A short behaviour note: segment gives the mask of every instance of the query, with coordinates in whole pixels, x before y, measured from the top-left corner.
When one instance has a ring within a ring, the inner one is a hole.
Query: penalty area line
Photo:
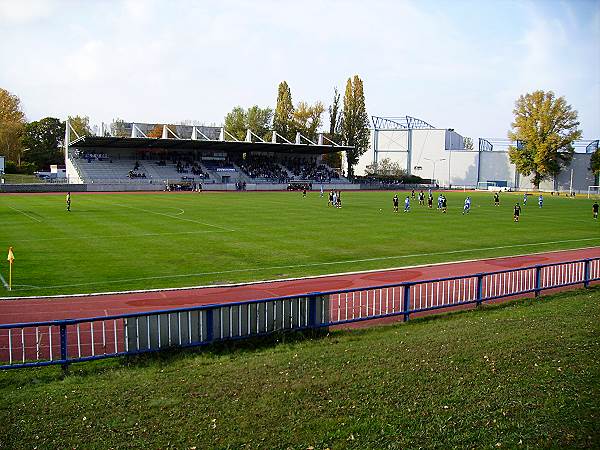
[[[587,238],[524,244],[519,244],[491,247],[487,247],[415,254],[361,259],[299,264],[293,265],[284,265],[255,268],[234,269],[229,270],[158,276],[132,278],[84,283],[53,285],[44,286],[43,289],[105,285],[127,282],[184,278],[211,275],[218,275],[238,273],[258,272],[268,270],[337,265],[361,262],[367,262],[396,259],[403,259],[415,257],[422,257],[464,253],[513,248],[518,248],[574,242],[591,241],[600,241],[600,237],[596,238]],[[395,267],[361,271],[286,279],[275,280],[257,281],[246,283],[234,283],[227,286],[242,284],[250,284],[279,281],[287,281],[308,278],[316,278],[328,276],[336,276],[360,273],[407,269],[409,267]],[[185,287],[127,291],[49,296],[43,297],[59,297],[101,295],[132,292],[146,292],[191,289],[205,287],[218,287],[223,285],[211,285],[207,286],[191,286]],[[471,262],[475,260],[452,261],[430,264],[425,264],[425,266]],[[483,259],[492,259],[523,256],[527,255],[508,255],[504,256],[491,257]],[[582,249],[564,249],[555,251],[576,251]],[[18,289],[23,292],[32,289]]]

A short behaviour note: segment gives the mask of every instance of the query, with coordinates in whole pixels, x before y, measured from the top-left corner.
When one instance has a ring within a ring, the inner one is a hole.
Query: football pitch
[[[342,192],[343,208],[328,207],[326,196],[321,198],[318,192],[310,192],[305,199],[297,192],[90,194],[72,193],[72,212],[66,212],[64,195],[0,195],[0,248],[2,252],[0,297],[84,293],[206,285],[329,274],[587,247],[600,245],[600,223],[592,219],[592,200],[582,197],[574,199],[544,195],[544,208],[537,207],[537,196],[530,196],[518,224],[513,222],[512,213],[514,204],[523,200],[522,194],[502,193],[500,207],[494,207],[492,193],[447,192],[448,212],[444,214],[435,208],[429,209],[412,199],[410,212],[402,213],[406,192],[400,192],[400,213],[393,213],[391,191]],[[13,291],[7,291],[8,273],[6,251],[9,246],[14,247]],[[473,200],[470,214],[462,215],[463,201],[468,194]]]

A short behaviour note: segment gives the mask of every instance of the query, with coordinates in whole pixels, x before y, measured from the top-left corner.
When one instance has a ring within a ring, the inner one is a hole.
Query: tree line
[[[57,118],[48,117],[35,121],[28,122],[22,109],[19,97],[0,87],[0,154],[6,158],[6,173],[26,173],[31,174],[37,170],[47,169],[50,165],[64,163],[63,147],[65,132],[65,122]],[[74,116],[69,118],[72,127],[80,136],[92,134],[88,117]]]
[[[326,109],[322,102],[318,101],[312,105],[304,101],[299,101],[294,106],[290,87],[286,81],[282,81],[278,86],[275,110],[269,107],[263,108],[256,105],[246,109],[237,105],[224,118],[224,128],[234,139],[245,140],[248,128],[261,140],[271,141],[273,129],[281,138],[277,142],[295,142],[297,133],[306,139],[316,143],[323,126],[323,115]],[[349,178],[353,176],[353,166],[357,163],[360,156],[367,150],[369,143],[369,123],[366,109],[363,82],[358,75],[347,79],[343,100],[335,87],[332,102],[328,109],[329,117],[329,132],[323,132],[325,137],[336,143],[352,147],[346,154]],[[341,153],[324,155],[328,163],[334,167],[341,167]]]
[[[573,142],[581,137],[577,112],[561,97],[556,97],[552,91],[545,92],[540,90],[520,96],[513,111],[514,117],[508,136],[515,144],[509,147],[510,160],[521,174],[532,177],[532,182],[536,188],[544,180],[555,176],[572,161],[574,151]],[[6,158],[6,171],[16,173],[32,173],[36,170],[47,169],[50,164],[60,164],[64,161],[63,150],[66,123],[57,118],[46,117],[37,121],[28,122],[22,109],[19,97],[0,87],[0,155]],[[275,109],[260,107],[256,105],[246,109],[240,106],[234,108],[224,118],[224,127],[233,139],[244,140],[248,129],[261,139],[270,141],[273,129],[281,138],[294,143],[298,132],[306,139],[316,142],[318,133],[322,131],[325,108],[322,102],[311,104],[301,100],[294,105],[290,88],[285,80],[278,85]],[[329,131],[323,133],[327,138],[337,143],[352,147],[346,154],[349,177],[353,177],[353,168],[369,146],[369,127],[363,83],[359,76],[355,75],[347,80],[343,98],[335,87],[331,104],[327,109],[329,116]],[[88,116],[69,116],[70,124],[79,136],[92,135]],[[592,154],[590,168],[596,176],[600,175],[600,148]],[[123,120],[117,118],[112,125],[112,135],[121,136],[126,134]],[[324,155],[331,167],[341,167],[341,153]],[[151,137],[162,137],[162,125],[158,124],[147,136]],[[473,148],[471,138],[465,138],[465,148]],[[372,166],[369,171],[380,171],[381,167]]]
[[[37,121],[28,122],[22,109],[19,97],[5,90],[0,88],[0,154],[7,159],[7,172],[32,173],[36,170],[46,169],[49,165],[62,163],[64,159],[62,151],[65,132],[65,122],[53,117],[47,117]],[[286,81],[282,81],[278,87],[275,110],[269,107],[263,108],[256,105],[248,108],[237,106],[224,118],[224,128],[231,137],[238,140],[245,140],[248,128],[261,139],[271,141],[273,129],[284,141],[295,142],[297,132],[304,138],[316,143],[323,124],[324,104],[319,101],[313,104],[303,101],[293,104],[291,91]],[[343,100],[335,87],[332,104],[328,107],[330,127],[329,132],[323,134],[335,143],[355,147],[346,153],[349,177],[353,175],[352,168],[367,149],[369,141],[369,126],[364,97],[363,81],[357,75],[347,80]],[[88,117],[74,116],[69,118],[71,125],[80,137],[92,134]],[[341,167],[341,154],[326,155],[330,164],[335,167]],[[113,135],[122,135],[123,121],[118,118],[113,124]],[[148,137],[162,137],[162,125],[158,124],[148,133]]]

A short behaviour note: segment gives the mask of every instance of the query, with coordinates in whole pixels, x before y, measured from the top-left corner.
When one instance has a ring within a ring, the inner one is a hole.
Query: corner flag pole
[[[13,290],[12,289],[12,270],[14,259],[13,247],[9,247],[8,252],[7,260],[9,263],[9,291]]]

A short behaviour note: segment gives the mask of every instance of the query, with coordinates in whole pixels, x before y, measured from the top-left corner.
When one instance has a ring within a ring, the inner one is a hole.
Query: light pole
[[[426,158],[422,158],[425,160],[431,161],[433,165],[432,179],[435,185],[436,181],[435,176],[435,173],[436,163],[439,162],[447,160],[444,158],[434,159]]]

